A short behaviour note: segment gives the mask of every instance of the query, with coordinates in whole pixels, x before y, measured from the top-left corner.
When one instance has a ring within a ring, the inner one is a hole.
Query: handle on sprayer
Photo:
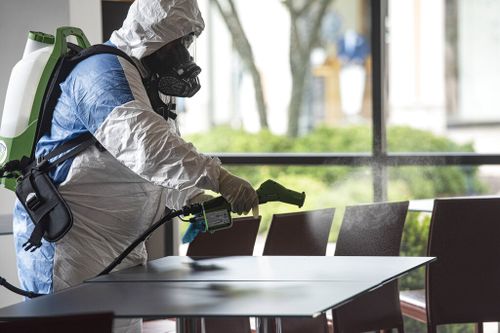
[[[282,185],[270,179],[261,184],[261,186],[256,190],[259,200],[259,204],[263,204],[269,202],[281,202],[290,204],[298,206],[300,208],[304,204],[305,196],[304,192],[301,193],[288,189]],[[204,209],[222,208],[231,209],[231,205],[221,196],[220,196],[203,203]]]
[[[91,45],[87,38],[83,32],[80,28],[68,26],[57,28],[55,36],[54,48],[53,52],[59,57],[67,53],[68,46],[67,45],[67,38],[71,36],[75,37],[79,46],[83,48],[87,48],[91,46]]]

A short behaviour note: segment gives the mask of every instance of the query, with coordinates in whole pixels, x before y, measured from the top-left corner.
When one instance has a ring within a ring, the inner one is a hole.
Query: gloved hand
[[[202,203],[209,200],[214,198],[214,196],[204,193],[206,192],[203,192],[199,193],[193,197],[189,199],[188,199],[187,203],[190,205],[198,203]]]
[[[221,168],[219,178],[219,192],[231,205],[231,210],[238,214],[247,214],[251,209],[254,216],[258,216],[258,196],[252,185],[245,180],[232,174],[223,168]]]

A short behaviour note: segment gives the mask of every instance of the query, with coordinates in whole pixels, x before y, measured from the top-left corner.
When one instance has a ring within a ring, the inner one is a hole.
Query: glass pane
[[[500,53],[500,32],[496,13],[500,12],[500,2],[494,1],[440,0],[389,0],[388,27],[388,46],[389,98],[388,120],[389,150],[394,151],[450,151],[490,153],[498,153],[500,149],[497,144],[500,134],[500,114],[497,109],[497,88],[500,83],[500,64],[498,60]],[[428,138],[409,146],[400,145],[402,131]],[[450,139],[446,144],[433,143],[435,137]]]
[[[370,85],[371,61],[369,41],[370,31],[370,1],[362,0],[271,1],[267,0],[198,1],[206,23],[205,32],[197,39],[195,60],[202,68],[201,78],[202,90],[192,98],[177,101],[181,131],[185,135],[197,133],[210,134],[216,132],[231,133],[224,140],[215,142],[210,151],[215,152],[344,152],[371,151],[371,89]],[[283,143],[276,146],[271,145],[233,144],[226,139],[236,136],[243,138],[245,133],[251,133],[257,141],[261,137]],[[363,135],[348,142],[329,142],[337,136],[350,131],[358,132]],[[203,135],[191,137],[196,146],[204,144],[207,139]],[[313,137],[315,145],[302,145],[298,139],[304,137]]]
[[[363,203],[373,202],[372,191],[372,182],[371,169],[367,167],[332,167],[264,166],[239,166],[237,167],[227,167],[231,172],[250,181],[256,188],[267,179],[272,179],[286,187],[293,190],[307,193],[304,205],[301,209],[285,203],[269,203],[263,204],[259,208],[262,219],[255,251],[256,255],[261,255],[267,231],[273,214],[280,213],[328,208],[336,208],[333,224],[330,234],[329,240],[333,245],[336,240],[345,206]],[[188,223],[181,223],[180,229],[182,236],[187,228]],[[186,254],[187,245],[181,245],[180,254]],[[329,246],[327,252],[333,254],[334,246]]]
[[[388,196],[389,200],[404,200],[427,199],[439,197],[448,197],[480,195],[491,195],[497,193],[500,189],[500,183],[492,181],[491,174],[498,174],[500,171],[500,167],[496,166],[483,166],[479,167],[475,166],[459,165],[461,166],[416,166],[394,167],[389,169],[389,179]]]

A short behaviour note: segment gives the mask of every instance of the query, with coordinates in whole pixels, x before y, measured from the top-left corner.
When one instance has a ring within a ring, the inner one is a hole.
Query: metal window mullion
[[[500,165],[500,154],[455,153],[388,153],[379,157],[374,157],[368,153],[320,153],[316,154],[284,153],[215,153],[209,154],[214,157],[218,157],[224,165],[269,165],[280,166],[284,165],[311,166],[319,166],[323,167],[334,166],[351,166],[353,167],[370,166],[376,163],[387,167],[408,166],[441,166],[464,165]]]
[[[372,0],[371,15],[372,22],[371,27],[372,77],[372,152],[374,159],[372,166],[373,188],[373,201],[387,201],[387,188],[388,184],[387,175],[387,167],[383,162],[387,154],[386,126],[385,120],[386,97],[387,91],[386,86],[387,78],[385,70],[386,66],[385,57],[385,19],[387,12],[387,0]]]

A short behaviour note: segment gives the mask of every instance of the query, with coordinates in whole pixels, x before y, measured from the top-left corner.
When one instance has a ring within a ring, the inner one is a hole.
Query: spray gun
[[[232,226],[231,207],[229,203],[221,196],[200,204],[192,215],[194,215],[187,221],[191,224],[182,239],[183,243],[189,243],[201,232],[208,232],[213,233],[219,230],[230,228]],[[277,202],[282,202],[302,207],[305,199],[305,192],[300,193],[286,188],[273,180],[267,180],[256,190],[260,204],[274,201]]]
[[[184,244],[192,241],[199,231],[213,233],[219,230],[231,228],[233,221],[231,217],[231,205],[222,196],[200,203],[199,212],[194,213],[192,218],[189,219],[191,230],[197,229],[197,232],[190,233],[188,229],[183,239]],[[286,203],[300,207],[304,204],[305,194],[304,192],[301,193],[290,190],[274,181],[270,179],[263,183],[256,191],[259,198],[259,204],[263,204],[272,201],[277,201]]]

